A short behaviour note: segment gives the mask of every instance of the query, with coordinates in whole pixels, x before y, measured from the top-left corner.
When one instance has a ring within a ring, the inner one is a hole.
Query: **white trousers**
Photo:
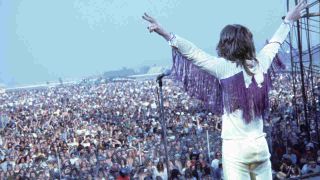
[[[225,180],[272,180],[272,175],[270,158],[270,154],[268,148],[267,142],[264,136],[256,138],[227,140],[223,140],[222,149],[222,156],[223,174]]]

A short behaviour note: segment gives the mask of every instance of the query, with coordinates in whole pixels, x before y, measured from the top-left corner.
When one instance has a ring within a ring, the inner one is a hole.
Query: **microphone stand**
[[[160,113],[160,117],[162,129],[163,144],[165,152],[165,161],[167,169],[167,174],[168,178],[170,177],[169,170],[168,154],[167,145],[167,129],[166,124],[167,124],[165,119],[164,118],[164,114],[163,97],[162,84],[163,86],[162,78],[165,76],[161,76],[157,78],[157,81],[159,85],[158,94],[159,107]]]

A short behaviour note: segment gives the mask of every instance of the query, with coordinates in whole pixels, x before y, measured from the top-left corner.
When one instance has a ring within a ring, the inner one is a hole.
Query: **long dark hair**
[[[158,162],[157,166],[157,170],[160,172],[163,172],[164,170],[164,166],[162,162],[160,162],[162,161]]]
[[[241,25],[235,24],[233,25],[228,25],[223,28],[220,34],[220,39],[218,44],[216,48],[218,55],[219,56],[236,63],[240,66],[243,67],[249,76],[255,75],[249,70],[249,66],[246,62],[246,60],[252,60],[256,62],[258,62],[256,58],[255,46],[254,45],[252,33],[249,30],[249,29]]]

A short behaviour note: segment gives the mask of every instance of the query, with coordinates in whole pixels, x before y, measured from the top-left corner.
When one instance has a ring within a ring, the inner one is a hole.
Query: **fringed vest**
[[[269,109],[269,100],[268,95],[271,85],[270,73],[264,74],[264,81],[259,87],[253,76],[252,81],[248,88],[246,88],[243,73],[242,71],[230,77],[220,80],[212,75],[196,66],[189,60],[183,56],[175,49],[173,49],[173,61],[172,74],[176,80],[182,82],[184,89],[188,92],[190,96],[194,97],[202,101],[207,109],[213,113],[221,116],[226,110],[226,113],[231,113],[239,109],[243,111],[243,118],[247,124],[248,123],[257,117],[265,118]],[[283,66],[277,57],[278,65]]]

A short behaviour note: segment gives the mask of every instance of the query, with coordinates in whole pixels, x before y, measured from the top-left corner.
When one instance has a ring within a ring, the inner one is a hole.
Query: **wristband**
[[[176,37],[171,31],[170,36],[170,37],[168,41],[169,45],[172,46],[172,39],[173,41]]]
[[[273,41],[275,42],[270,42],[267,44],[275,43],[280,45],[281,46],[283,44],[277,41]]]

